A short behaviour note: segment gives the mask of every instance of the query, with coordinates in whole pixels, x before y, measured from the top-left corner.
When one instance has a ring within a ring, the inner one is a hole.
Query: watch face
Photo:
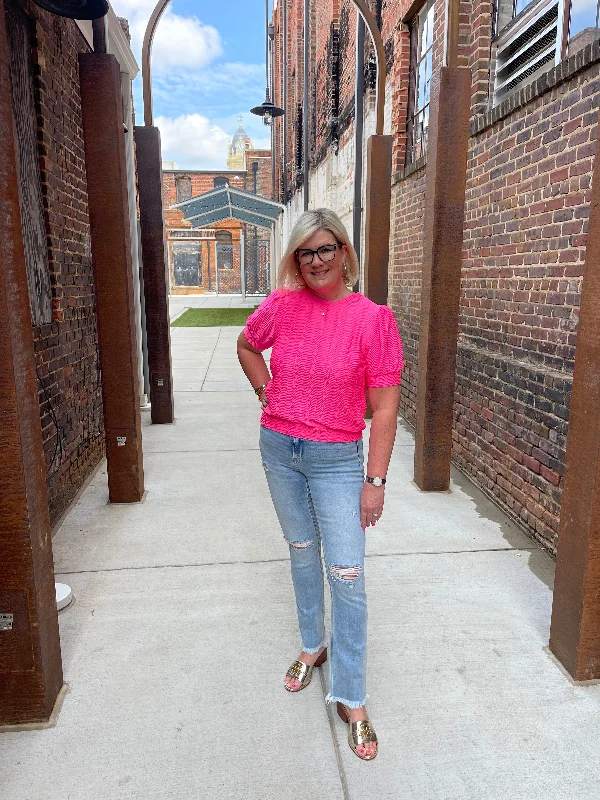
[[[382,485],[382,481],[381,478],[377,477],[373,479],[373,484],[378,487]]]

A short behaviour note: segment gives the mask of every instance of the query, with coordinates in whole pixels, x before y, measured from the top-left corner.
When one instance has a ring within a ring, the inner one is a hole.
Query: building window
[[[199,240],[198,242],[182,242],[174,243],[172,247],[173,259],[173,266],[174,282],[176,286],[202,286],[202,244]]]
[[[191,199],[192,195],[192,183],[190,177],[178,177],[175,182],[176,186],[176,202],[179,203]]]
[[[215,232],[216,247],[217,265],[218,270],[226,270],[233,269],[236,251],[240,249],[233,246],[231,231],[220,230]]]
[[[407,163],[412,163],[426,154],[429,113],[430,87],[432,68],[433,34],[434,18],[434,0],[427,0],[420,12],[415,16],[411,28],[411,50],[409,76],[409,110],[407,130]]]
[[[214,180],[214,188],[218,188],[222,187],[229,186],[229,180],[225,177],[216,177]]]
[[[495,46],[495,71],[493,105],[498,104],[560,63],[563,58],[570,56],[598,38],[598,0],[534,0],[530,2],[523,0],[498,0],[495,22],[496,39]]]

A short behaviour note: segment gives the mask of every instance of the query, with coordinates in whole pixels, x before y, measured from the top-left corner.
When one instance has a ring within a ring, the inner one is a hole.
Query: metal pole
[[[304,0],[304,58],[303,81],[303,176],[304,210],[308,210],[309,204],[309,110],[308,106],[309,102],[309,64],[310,48],[309,25],[309,4],[310,0]]]
[[[276,200],[276,175],[274,154],[275,152],[275,120],[272,120],[271,128],[271,166],[272,188],[272,199]],[[273,100],[275,96],[274,77],[274,40],[269,37],[270,59],[271,68],[269,78],[270,95]]]
[[[282,93],[283,107],[286,113],[281,117],[283,128],[283,196],[282,201],[285,206],[287,202],[288,189],[287,172],[288,157],[287,138],[287,115],[288,111],[287,104],[287,0],[284,0],[282,9],[283,39],[282,54],[283,52],[282,65],[282,84]]]
[[[265,43],[266,41],[265,50],[266,76],[266,93],[267,99],[270,99],[269,76],[269,37],[268,33],[269,11],[268,4],[269,6],[269,0],[265,0]]]
[[[246,287],[245,264],[245,239],[243,231],[240,231],[240,259],[241,281],[241,285],[242,299],[245,300],[246,296]]]
[[[92,20],[93,51],[97,53],[107,53],[107,18],[105,17]]]
[[[355,90],[355,150],[354,183],[353,232],[353,243],[360,265],[361,259],[362,199],[363,145],[364,115],[364,62],[365,24],[360,12],[357,11],[356,73]],[[359,291],[359,279],[354,290]]]

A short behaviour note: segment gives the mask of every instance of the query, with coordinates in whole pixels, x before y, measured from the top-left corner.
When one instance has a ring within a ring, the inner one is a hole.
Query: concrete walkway
[[[76,601],[60,615],[65,680],[71,685],[55,729],[0,735],[0,799],[6,800],[281,800],[596,800],[600,794],[599,726],[600,686],[574,688],[546,653],[551,605],[552,561],[457,472],[449,494],[423,495],[412,482],[413,437],[401,423],[389,475],[386,511],[378,529],[368,532],[367,580],[370,602],[369,709],[380,738],[380,755],[374,763],[361,763],[347,747],[345,726],[325,708],[326,671],[318,670],[310,687],[296,696],[283,691],[283,677],[299,646],[287,552],[269,498],[257,447],[259,407],[236,362],[235,341],[240,328],[172,329],[177,424],[151,427],[145,413],[144,442],[147,498],[134,506],[108,506],[105,467],[100,468],[54,538],[57,577],[72,586]]]

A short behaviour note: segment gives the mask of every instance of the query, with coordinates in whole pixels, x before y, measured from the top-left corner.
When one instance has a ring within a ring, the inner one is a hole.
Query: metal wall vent
[[[523,86],[533,81],[560,61],[560,30],[559,21],[562,17],[563,0],[538,0],[525,8],[499,35],[496,41],[496,66],[494,92],[494,105],[497,105]]]

